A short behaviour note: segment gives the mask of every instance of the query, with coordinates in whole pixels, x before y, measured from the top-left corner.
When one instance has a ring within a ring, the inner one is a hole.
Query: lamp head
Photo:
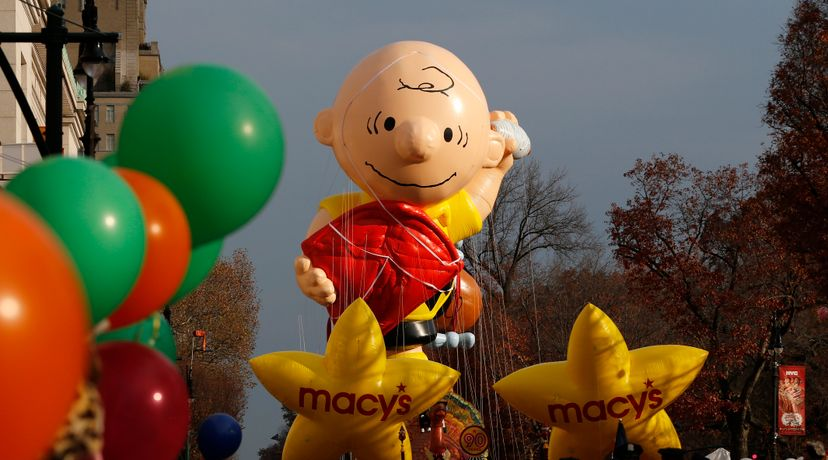
[[[95,42],[93,43],[87,43],[83,46],[78,59],[80,65],[87,76],[93,78],[93,81],[99,77],[104,72],[104,64],[110,63],[110,59],[105,55],[101,42]]]

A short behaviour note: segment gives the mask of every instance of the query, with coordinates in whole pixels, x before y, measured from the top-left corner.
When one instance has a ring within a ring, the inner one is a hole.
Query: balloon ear
[[[489,130],[489,140],[487,154],[483,164],[483,168],[492,168],[498,166],[502,160],[505,153],[506,142],[503,136],[495,130]]]
[[[318,141],[319,142],[324,145],[331,146],[333,142],[333,112],[331,108],[326,108],[319,112],[314,123],[314,133]]]

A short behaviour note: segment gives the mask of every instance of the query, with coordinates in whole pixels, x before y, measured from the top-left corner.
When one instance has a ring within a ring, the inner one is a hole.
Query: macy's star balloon
[[[618,328],[602,310],[588,303],[576,320],[570,335],[566,361],[539,364],[514,372],[494,384],[495,391],[521,412],[552,427],[549,443],[549,459],[568,457],[591,459],[603,458],[613,449],[618,418],[623,421],[629,442],[639,444],[644,450],[642,459],[653,460],[660,459],[659,448],[680,447],[678,436],[664,409],[690,385],[702,367],[708,352],[688,346],[672,345],[651,346],[630,351]]]
[[[395,460],[400,458],[401,446],[399,431],[405,421],[431,406],[448,392],[459,376],[457,371],[435,362],[409,358],[386,359],[386,349],[378,322],[366,303],[359,297],[341,315],[331,333],[324,356],[298,351],[275,352],[251,359],[252,370],[268,391],[298,415],[288,434],[284,449],[284,459],[298,459],[337,460],[343,452],[352,452],[358,459]],[[406,458],[412,458],[407,438],[402,447]]]

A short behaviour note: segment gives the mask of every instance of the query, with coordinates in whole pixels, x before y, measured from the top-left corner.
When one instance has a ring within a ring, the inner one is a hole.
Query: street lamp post
[[[780,329],[778,323],[777,312],[773,311],[771,345],[772,352],[773,386],[772,425],[772,433],[771,460],[777,460],[778,456],[778,414],[779,384],[778,369],[780,365],[781,356],[783,351]]]
[[[5,33],[0,32],[0,43],[43,43],[46,49],[46,126],[45,143],[36,141],[43,137],[32,117],[27,117],[27,122],[42,157],[62,153],[62,83],[63,47],[69,43],[90,43],[99,47],[102,42],[111,43],[118,42],[119,33],[105,33],[96,31],[86,32],[69,32],[65,25],[63,8],[58,2],[46,10],[47,19],[46,26],[40,32],[24,33],[19,32]],[[16,79],[11,83],[13,74],[4,55],[0,62],[0,66],[12,86],[20,86]],[[22,91],[15,91],[15,96],[23,111],[31,113],[31,109]]]
[[[94,82],[102,74],[104,65],[109,62],[109,58],[104,54],[101,41],[79,43],[78,63],[73,72],[79,84],[86,87],[86,116],[84,133],[81,139],[83,143],[85,156],[94,157],[98,138],[95,131],[96,123],[94,116]],[[99,32],[97,25],[98,18],[97,9],[94,0],[87,0],[82,11],[82,19],[84,30],[95,32]]]

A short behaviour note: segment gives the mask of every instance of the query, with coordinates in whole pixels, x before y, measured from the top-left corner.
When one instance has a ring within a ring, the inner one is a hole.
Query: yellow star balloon
[[[663,409],[675,400],[693,381],[701,369],[708,353],[698,348],[676,345],[663,345],[647,347],[630,351],[618,328],[605,313],[592,304],[587,304],[576,320],[569,339],[566,361],[539,364],[514,372],[494,384],[495,391],[518,410],[535,419],[552,427],[549,443],[549,460],[570,457],[584,459],[603,459],[613,450],[618,420],[622,419],[629,442],[639,444],[644,450],[642,459],[660,460],[659,449],[670,447],[680,448],[680,442],[671,421]]]
[[[401,443],[399,433],[404,421],[422,412],[448,393],[459,376],[458,372],[441,364],[425,360],[408,358],[387,359],[382,333],[376,319],[367,304],[360,297],[350,305],[340,317],[331,333],[324,356],[298,351],[275,352],[257,357],[250,361],[257,378],[272,395],[298,414],[286,438],[283,454],[286,460],[338,460],[343,452],[351,452],[360,460],[399,460],[402,446],[406,459],[412,458],[408,437]]]

